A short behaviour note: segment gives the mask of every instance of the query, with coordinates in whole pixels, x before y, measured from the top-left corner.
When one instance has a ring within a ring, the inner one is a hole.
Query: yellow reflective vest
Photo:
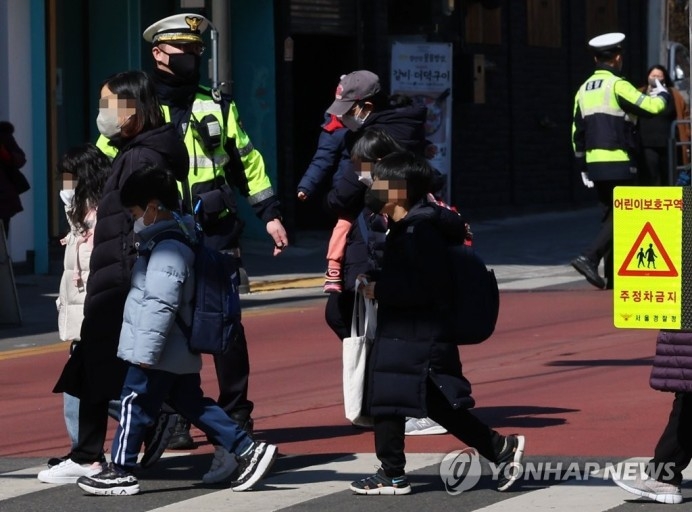
[[[572,132],[572,143],[578,170],[582,172],[588,172],[591,180],[627,180],[635,178],[637,141],[635,132],[637,116],[651,116],[663,111],[669,98],[668,93],[655,97],[651,97],[641,92],[630,83],[616,74],[612,68],[602,66],[582,84],[575,96]]]
[[[251,206],[261,205],[276,197],[271,182],[267,174],[263,157],[253,146],[247,133],[243,130],[235,103],[229,99],[223,98],[226,108],[214,101],[208,88],[200,86],[193,102],[188,122],[182,126],[183,140],[188,150],[190,160],[188,178],[187,182],[181,182],[179,186],[186,211],[192,212],[193,206],[192,201],[195,196],[219,188],[226,182],[234,186],[245,196]],[[198,131],[194,126],[210,114],[220,123],[220,144],[214,148],[205,148]],[[279,216],[278,207],[255,209],[256,213],[266,222]],[[108,155],[113,157],[117,150],[108,144],[108,139],[102,136],[97,140],[97,146]],[[161,105],[167,122],[171,122],[171,113],[168,105]],[[232,172],[234,158],[239,160],[235,167],[242,165],[242,172]],[[226,150],[233,147],[238,153],[230,155]]]

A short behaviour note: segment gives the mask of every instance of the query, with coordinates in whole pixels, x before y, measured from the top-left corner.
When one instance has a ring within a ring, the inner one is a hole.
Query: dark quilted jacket
[[[385,246],[382,269],[376,279],[375,294],[378,304],[376,337],[368,363],[367,406],[371,415],[377,416],[390,414],[423,418],[428,415],[426,401],[427,379],[431,379],[441,391],[453,408],[470,407],[474,405],[469,381],[463,376],[458,347],[451,341],[447,328],[447,306],[451,299],[450,271],[446,248],[450,241],[463,240],[464,223],[460,216],[443,218],[437,213],[440,208],[428,203],[414,206],[405,218],[395,223],[391,223]],[[457,233],[450,237],[451,230]]]
[[[651,387],[658,390],[676,392],[692,392],[692,332],[668,331],[660,331],[657,340],[656,349],[650,381]]]

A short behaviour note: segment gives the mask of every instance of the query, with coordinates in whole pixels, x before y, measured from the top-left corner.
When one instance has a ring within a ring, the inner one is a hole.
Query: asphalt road
[[[466,448],[450,435],[407,437],[408,472],[415,492],[403,497],[359,497],[347,490],[349,481],[375,472],[372,431],[353,428],[343,417],[339,342],[323,322],[324,295],[315,287],[256,292],[242,297],[252,365],[250,388],[257,437],[277,444],[281,453],[270,475],[251,493],[234,493],[223,486],[205,486],[199,481],[211,461],[212,449],[201,432],[193,428],[197,449],[185,453],[169,451],[155,467],[140,475],[142,493],[132,498],[87,497],[74,485],[43,485],[35,478],[48,457],[67,452],[67,439],[62,419],[61,398],[49,392],[66,358],[66,346],[57,342],[53,315],[48,308],[54,286],[49,277],[18,276],[18,291],[25,306],[25,326],[0,328],[0,508],[3,512],[56,510],[95,511],[126,507],[132,511],[245,510],[290,510],[379,511],[462,510],[491,512],[535,510],[625,511],[661,508],[619,490],[603,472],[621,463],[648,460],[667,418],[672,396],[650,390],[648,380],[655,339],[654,331],[614,329],[611,292],[593,289],[567,264],[598,226],[592,211],[478,223],[475,230],[478,249],[497,273],[501,289],[501,312],[495,335],[480,346],[460,347],[466,375],[473,384],[477,415],[503,434],[520,433],[526,437],[525,473],[509,493],[496,492],[492,468],[483,465],[484,475],[477,484],[459,494],[449,491],[439,471],[445,454]],[[296,247],[295,261],[299,277],[319,277],[321,259],[307,266],[314,243]],[[258,259],[250,277],[256,282],[285,282],[296,277],[283,269],[273,276]],[[217,392],[212,362],[206,359],[202,376],[204,389],[213,397]],[[691,509],[692,491],[684,485],[682,510]]]

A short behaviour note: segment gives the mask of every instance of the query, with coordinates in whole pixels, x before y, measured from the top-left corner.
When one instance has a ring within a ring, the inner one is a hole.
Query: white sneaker
[[[443,434],[448,433],[446,429],[434,421],[429,418],[407,418],[405,429],[405,435],[430,435]]]
[[[680,487],[673,484],[658,481],[650,477],[645,473],[641,473],[633,479],[624,477],[620,478],[613,477],[614,483],[623,489],[633,494],[651,499],[657,502],[667,504],[678,504],[682,503],[682,496]]]
[[[238,467],[238,464],[235,455],[229,452],[223,446],[215,446],[215,451],[213,460],[209,471],[202,476],[202,481],[207,484],[212,484],[220,482],[230,477]]]
[[[102,472],[102,465],[99,461],[91,464],[79,464],[68,458],[61,463],[50,468],[39,472],[37,478],[42,482],[56,484],[75,484],[80,477],[85,476],[90,477]]]

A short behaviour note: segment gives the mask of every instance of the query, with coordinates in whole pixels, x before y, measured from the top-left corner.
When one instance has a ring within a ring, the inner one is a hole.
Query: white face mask
[[[121,127],[118,122],[118,114],[116,110],[105,108],[100,108],[96,121],[97,127],[100,133],[106,137],[110,138],[120,133]]]
[[[75,192],[74,189],[64,189],[59,192],[59,195],[61,199],[66,206],[71,206]]]
[[[141,232],[141,231],[155,223],[158,215],[158,210],[155,217],[151,224],[145,224],[144,217],[149,207],[147,207],[144,211],[141,217],[136,220],[133,225],[133,231],[137,234]]]

